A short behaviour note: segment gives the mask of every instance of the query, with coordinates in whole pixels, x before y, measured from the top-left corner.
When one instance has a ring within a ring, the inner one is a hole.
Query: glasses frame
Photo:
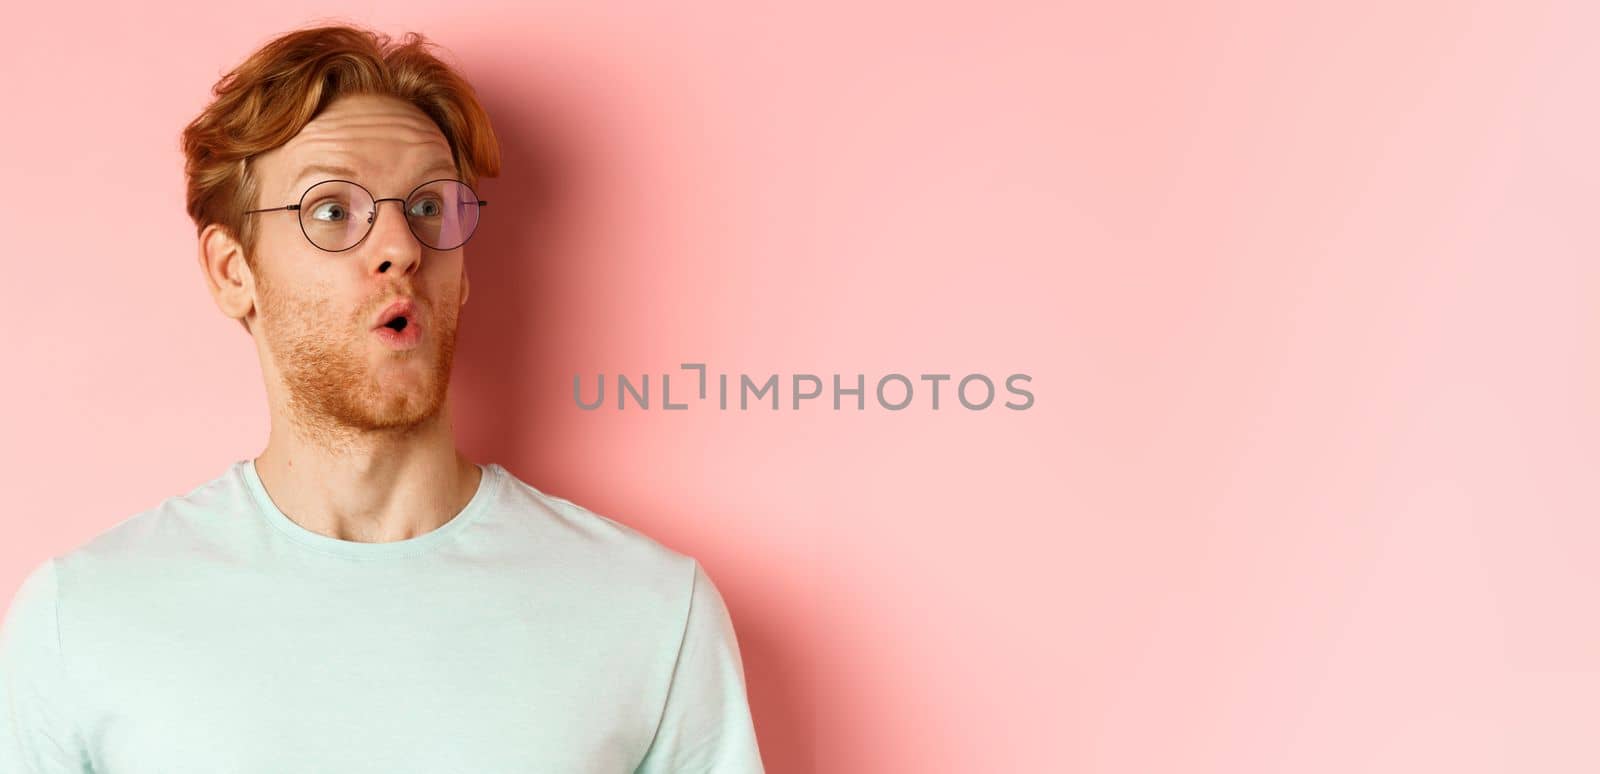
[[[360,239],[348,247],[336,250],[329,249],[317,244],[306,232],[303,219],[297,216],[297,223],[308,242],[319,249],[331,253],[345,252],[361,245],[370,234],[381,210],[379,204],[385,201],[399,201],[404,214],[406,201],[420,189],[433,183],[446,181],[457,183],[477,197],[477,192],[463,181],[455,178],[436,178],[419,184],[401,198],[377,198],[364,186],[352,180],[338,179],[320,180],[309,186],[296,203],[278,207],[247,210],[244,214],[280,211],[302,211],[305,199],[315,188],[327,183],[340,182],[351,184],[364,191],[373,202],[373,211],[368,221],[368,227]],[[408,229],[422,246],[435,251],[446,252],[463,247],[478,231],[476,222],[473,229],[461,243],[451,248],[439,248],[428,245],[416,231],[413,222],[406,216]],[[487,206],[490,202],[480,199],[475,201],[478,207]]]

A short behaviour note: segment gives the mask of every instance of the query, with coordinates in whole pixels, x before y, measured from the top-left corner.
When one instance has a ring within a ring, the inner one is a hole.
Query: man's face
[[[325,252],[307,241],[295,211],[259,213],[255,257],[256,313],[252,326],[266,366],[275,371],[285,388],[291,419],[314,431],[405,429],[435,416],[444,404],[452,363],[458,313],[467,291],[462,248],[442,252],[423,246],[408,228],[401,201],[380,202],[370,232],[359,245],[341,252]],[[397,99],[362,95],[339,98],[289,142],[255,159],[260,208],[296,203],[311,184],[330,179],[351,180],[367,188],[374,198],[403,198],[421,182],[458,176],[448,143],[435,124],[417,108]],[[421,340],[409,348],[397,347],[384,329],[374,330],[384,310],[401,297],[414,303],[406,328],[418,327]],[[347,172],[307,171],[314,165],[346,168]],[[350,213],[363,221],[365,213]]]

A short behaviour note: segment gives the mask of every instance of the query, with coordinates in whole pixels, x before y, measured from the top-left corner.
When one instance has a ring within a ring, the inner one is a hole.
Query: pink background
[[[452,391],[467,452],[700,558],[726,595],[741,640],[761,747],[771,772],[1577,772],[1600,768],[1599,511],[1600,276],[1595,237],[1597,12],[1578,2],[932,3],[431,3],[391,0],[85,8],[34,2],[9,11],[0,201],[5,237],[0,327],[6,334],[0,588],[8,596],[30,567],[260,451],[266,437],[265,398],[250,343],[205,294],[183,205],[178,133],[220,74],[273,35],[331,13],[394,33],[417,28],[444,45],[480,90],[506,146],[504,175],[485,184],[486,226],[467,251],[473,284]],[[1031,373],[1030,411],[913,407],[904,411],[578,411],[570,394],[573,374],[660,373],[692,360],[731,374]]]

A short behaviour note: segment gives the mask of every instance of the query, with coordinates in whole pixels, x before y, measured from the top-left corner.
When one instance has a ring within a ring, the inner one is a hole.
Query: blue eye
[[[417,201],[411,209],[412,216],[427,217],[438,217],[442,212],[442,205],[440,201],[434,198],[428,198]]]
[[[311,210],[312,217],[319,220],[338,221],[346,220],[349,212],[343,203],[330,201],[317,204]]]

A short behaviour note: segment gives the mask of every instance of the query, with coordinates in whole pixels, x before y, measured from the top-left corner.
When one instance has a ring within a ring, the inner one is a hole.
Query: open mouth
[[[423,333],[423,319],[411,319],[420,312],[419,307],[410,298],[402,297],[392,302],[376,317],[373,331],[386,346],[398,350],[407,350],[419,346]]]

